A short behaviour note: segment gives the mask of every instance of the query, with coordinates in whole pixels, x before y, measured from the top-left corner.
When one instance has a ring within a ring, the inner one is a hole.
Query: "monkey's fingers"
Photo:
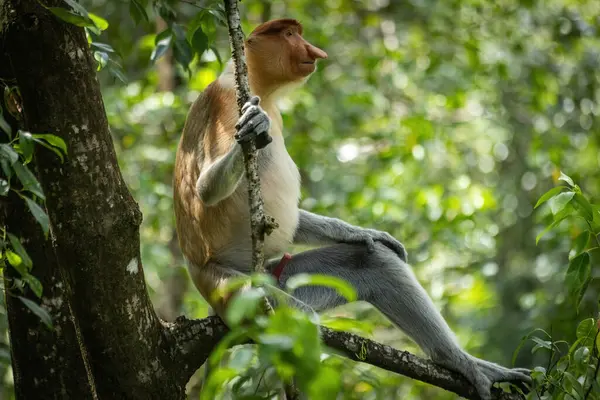
[[[253,106],[258,106],[260,103],[260,97],[258,96],[252,96],[249,101],[246,102],[242,108],[242,115],[248,107]]]
[[[236,130],[243,126],[247,124],[250,120],[254,118],[258,115],[262,113],[265,113],[257,106],[253,106],[251,107],[246,109],[246,110],[238,120],[235,126]]]
[[[268,132],[270,125],[270,120],[263,118],[260,115],[255,118],[249,121],[238,130],[236,135],[236,139],[238,142],[243,141],[247,141],[254,137],[255,137],[264,132]]]
[[[273,138],[269,135],[267,131],[261,133],[256,136],[256,147],[257,149],[261,149],[265,147],[273,141]]]

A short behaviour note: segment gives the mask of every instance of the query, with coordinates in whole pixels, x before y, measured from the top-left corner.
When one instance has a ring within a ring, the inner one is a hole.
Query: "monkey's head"
[[[251,74],[263,81],[269,81],[275,84],[285,84],[300,81],[306,78],[316,70],[316,60],[327,58],[327,54],[322,50],[312,45],[302,37],[303,27],[296,19],[278,19],[266,22],[257,27],[249,36],[245,44],[245,53],[250,75]],[[260,74],[260,78],[255,75]]]

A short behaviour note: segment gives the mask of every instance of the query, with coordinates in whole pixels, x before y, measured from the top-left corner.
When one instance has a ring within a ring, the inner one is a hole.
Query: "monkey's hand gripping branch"
[[[251,224],[251,233],[253,250],[252,261],[253,272],[264,272],[264,254],[263,249],[265,236],[271,233],[278,226],[273,218],[264,214],[257,163],[257,150],[255,140],[249,140],[242,144],[248,189]],[[247,67],[243,59],[243,50],[244,36],[240,24],[240,18],[237,0],[224,0],[228,22],[230,43],[232,48],[232,57],[234,64],[236,87],[237,103],[241,116],[243,107],[250,99],[250,93],[247,74]]]

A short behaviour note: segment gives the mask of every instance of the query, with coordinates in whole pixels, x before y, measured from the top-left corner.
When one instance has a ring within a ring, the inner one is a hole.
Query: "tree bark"
[[[23,99],[25,129],[35,133],[52,133],[62,137],[70,152],[63,165],[51,152],[37,149],[35,162],[46,197],[46,205],[50,219],[55,266],[40,262],[36,267],[37,273],[44,275],[52,268],[60,271],[63,300],[72,305],[73,316],[81,331],[80,351],[89,357],[91,374],[94,378],[98,397],[102,399],[167,399],[184,397],[184,387],[171,378],[169,367],[172,363],[169,343],[147,295],[139,251],[139,231],[141,213],[126,187],[119,170],[95,73],[95,67],[83,29],[59,20],[35,0],[4,1],[0,12],[7,53]],[[16,347],[13,354],[17,368],[31,350]],[[58,396],[53,387],[38,387],[37,395]],[[18,391],[35,384],[35,377],[33,382],[18,381]],[[47,6],[65,7],[61,0],[44,1]],[[65,397],[89,398],[75,391]],[[10,317],[17,320],[27,314],[14,312]],[[63,369],[65,365],[57,364],[54,368]]]

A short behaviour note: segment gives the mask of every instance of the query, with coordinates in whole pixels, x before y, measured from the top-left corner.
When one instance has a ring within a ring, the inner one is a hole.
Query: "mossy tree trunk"
[[[27,214],[17,201],[8,202],[7,227],[18,235],[35,260],[33,274],[45,284],[41,303],[54,317],[55,330],[48,330],[9,294],[8,304],[16,390],[19,398],[175,399],[183,397],[186,377],[175,378],[181,371],[171,335],[156,316],[147,294],[139,251],[139,227],[142,217],[137,204],[129,193],[119,170],[95,71],[95,65],[83,29],[61,21],[49,12],[36,0],[10,0],[0,4],[0,27],[5,57],[21,94],[23,105],[23,128],[34,133],[51,133],[61,137],[67,145],[69,154],[63,164],[53,153],[41,148],[36,149],[34,165],[46,196],[46,206],[51,222],[51,232],[49,241],[27,218]],[[64,7],[63,1],[44,1],[47,6]]]

